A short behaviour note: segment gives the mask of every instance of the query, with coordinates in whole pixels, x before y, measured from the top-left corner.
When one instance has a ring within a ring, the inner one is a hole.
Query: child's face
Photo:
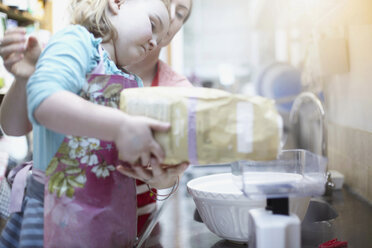
[[[151,50],[155,49],[168,32],[169,24],[169,16],[164,3],[159,0],[125,0],[118,10],[118,14],[111,16],[111,20],[118,33],[118,39],[114,42],[116,57],[116,63],[121,66],[129,65],[143,60]]]

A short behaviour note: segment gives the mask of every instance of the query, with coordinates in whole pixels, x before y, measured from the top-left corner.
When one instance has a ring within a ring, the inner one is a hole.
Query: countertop
[[[195,205],[192,198],[187,191],[186,184],[190,177],[198,177],[197,173],[190,173],[185,175],[181,181],[177,193],[166,201],[160,203],[160,210],[154,220],[158,220],[157,226],[151,231],[149,235],[144,235],[143,240],[145,240],[143,247],[154,247],[154,244],[158,242],[156,247],[173,248],[218,248],[222,247],[231,248],[247,247],[247,245],[232,243],[221,238],[212,233],[204,224],[194,220]],[[317,247],[319,244],[334,238],[343,241],[348,241],[348,248],[365,248],[372,247],[372,209],[372,205],[351,191],[347,186],[340,190],[333,190],[332,196],[326,197],[313,198],[312,201],[316,201],[327,202],[331,206],[330,209],[338,214],[336,218],[326,221],[315,222],[302,228],[302,248]],[[214,171],[214,173],[227,172],[229,168],[225,168],[219,171]]]

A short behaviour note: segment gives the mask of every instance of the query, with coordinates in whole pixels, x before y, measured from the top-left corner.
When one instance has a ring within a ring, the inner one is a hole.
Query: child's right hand
[[[25,28],[21,28],[17,27],[6,31],[2,40],[0,44],[0,55],[3,59],[5,68],[10,72],[16,77],[28,79],[32,75],[35,70],[35,66],[38,59],[41,53],[41,48],[39,43],[35,37],[30,36],[27,43],[26,36],[26,32]]]
[[[158,121],[150,118],[139,116],[129,116],[127,123],[127,125],[122,125],[119,129],[115,137],[115,143],[119,152],[120,159],[128,162],[132,164],[138,162],[144,166],[149,164],[150,160],[156,163],[160,164],[164,160],[165,154],[161,146],[157,143],[153,137],[153,131],[166,132],[170,128],[170,124]]]

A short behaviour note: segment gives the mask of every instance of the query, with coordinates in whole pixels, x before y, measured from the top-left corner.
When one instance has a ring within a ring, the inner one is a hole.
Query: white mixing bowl
[[[233,178],[231,173],[224,173],[200,177],[192,180],[187,183],[188,192],[192,195],[194,201],[197,209],[203,221],[212,232],[222,238],[237,242],[247,242],[251,231],[249,228],[249,210],[255,208],[266,208],[266,199],[256,199],[254,200],[246,198],[238,188],[238,183],[233,182]],[[297,198],[289,198],[290,212],[296,214],[301,220],[304,218],[310,199],[309,197]],[[277,173],[269,173],[266,175],[272,174],[276,177],[278,177]]]

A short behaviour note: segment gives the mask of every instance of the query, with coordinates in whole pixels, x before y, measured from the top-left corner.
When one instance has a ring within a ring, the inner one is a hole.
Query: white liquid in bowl
[[[289,183],[291,184],[299,181],[303,179],[303,176],[299,174],[294,173],[290,173],[268,172],[246,172],[248,173],[244,173],[244,184],[247,185],[265,185],[284,184]]]
[[[197,191],[207,193],[214,193],[239,196],[243,194],[242,193],[240,187],[242,183],[240,177],[233,177],[231,173],[222,173],[224,174],[219,174],[207,176],[202,177],[191,180],[187,185],[190,190]],[[303,177],[302,175],[293,173],[287,173],[265,172],[248,172],[244,174],[244,181],[245,187],[260,185],[268,186],[273,185],[273,187],[278,184],[291,184],[300,181]]]

